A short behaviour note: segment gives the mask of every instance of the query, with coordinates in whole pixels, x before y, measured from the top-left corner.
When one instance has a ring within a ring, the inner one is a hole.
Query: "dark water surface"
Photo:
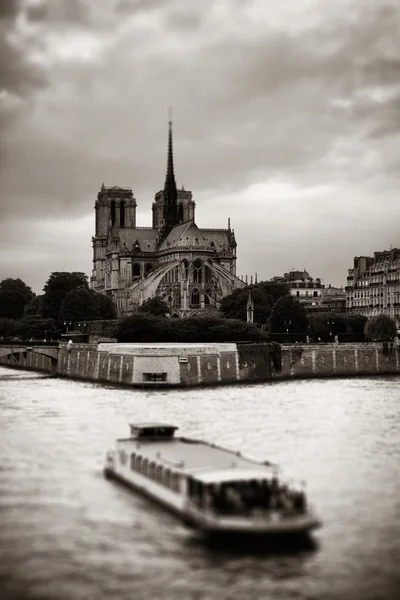
[[[400,597],[400,381],[399,377],[297,381],[259,385],[166,391],[131,390],[52,378],[0,367],[0,599],[98,600],[103,599],[279,599],[392,599]],[[210,546],[169,514],[126,489],[102,478],[104,452],[116,437],[126,435],[128,420],[166,420],[179,425],[181,434],[206,439],[258,457],[272,459],[306,480],[310,496],[324,521],[324,527],[314,535],[315,544],[294,550]]]

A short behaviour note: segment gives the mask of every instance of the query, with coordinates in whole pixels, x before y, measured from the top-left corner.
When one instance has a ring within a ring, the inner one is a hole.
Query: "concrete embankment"
[[[51,349],[32,346],[2,346],[0,350],[0,365],[50,373],[58,376],[136,386],[187,386],[212,385],[297,378],[394,374],[400,372],[400,353],[398,349],[391,349],[380,344],[331,344],[282,346],[280,352],[276,345],[261,344],[109,344],[74,344],[70,350],[65,343]]]

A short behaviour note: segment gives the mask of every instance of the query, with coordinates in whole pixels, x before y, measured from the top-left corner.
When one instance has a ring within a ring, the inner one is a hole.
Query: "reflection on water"
[[[400,428],[399,378],[317,380],[189,390],[134,390],[58,379],[0,368],[0,520],[0,564],[1,598],[53,599],[144,598],[181,599],[317,598],[394,599],[400,586],[398,563],[400,559],[400,502],[399,498]],[[174,516],[102,476],[103,454],[116,437],[126,434],[129,420],[166,420],[178,424],[183,435],[203,438],[258,457],[272,459],[307,481],[309,494],[325,523],[310,542],[297,547],[235,540],[229,543],[206,543],[196,531],[184,527]]]

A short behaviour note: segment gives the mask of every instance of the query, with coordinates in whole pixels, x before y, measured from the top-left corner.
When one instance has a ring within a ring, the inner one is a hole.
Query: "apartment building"
[[[394,247],[390,250],[375,252],[373,257],[361,256],[354,258],[354,267],[348,271],[346,290],[346,309],[371,317],[380,314],[385,314],[395,319],[398,327],[400,323],[400,249]]]

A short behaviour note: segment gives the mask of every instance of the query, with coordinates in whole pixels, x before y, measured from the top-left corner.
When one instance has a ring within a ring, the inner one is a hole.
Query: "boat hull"
[[[194,510],[188,504],[181,495],[179,502],[172,502],[155,491],[138,482],[128,478],[122,473],[117,472],[113,468],[105,466],[103,475],[120,483],[168,510],[179,518],[186,526],[195,528],[200,532],[210,537],[226,537],[235,536],[265,538],[270,537],[271,539],[282,538],[304,537],[309,535],[312,531],[321,526],[321,523],[316,516],[309,512],[299,516],[286,518],[262,517],[240,518],[236,517],[230,518]]]

